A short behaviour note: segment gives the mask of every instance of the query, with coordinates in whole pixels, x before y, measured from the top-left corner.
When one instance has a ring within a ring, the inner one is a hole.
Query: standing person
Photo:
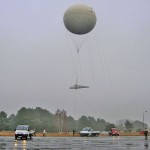
[[[43,132],[43,136],[47,135],[46,134],[46,130],[44,128]]]
[[[146,127],[144,131],[145,139],[147,140],[148,133],[148,129]]]
[[[75,132],[74,128],[73,131],[73,135],[74,137]]]

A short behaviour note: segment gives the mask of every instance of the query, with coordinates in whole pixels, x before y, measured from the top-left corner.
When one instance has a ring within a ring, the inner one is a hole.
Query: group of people
[[[145,127],[144,134],[146,141],[147,139],[148,133],[148,129],[146,128]],[[43,132],[43,136],[46,136],[46,130],[44,128]],[[73,128],[73,137],[75,134],[75,130]]]

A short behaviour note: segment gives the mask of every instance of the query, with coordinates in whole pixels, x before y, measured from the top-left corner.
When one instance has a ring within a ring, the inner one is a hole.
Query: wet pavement
[[[0,140],[0,150],[4,149],[9,150],[141,150],[150,149],[150,136],[148,140],[145,140],[144,137],[140,136],[135,136],[129,137],[131,136],[125,137],[126,136],[114,137],[102,137],[104,136],[96,137],[33,137],[33,139],[31,140],[15,140],[14,137],[2,137],[1,135]]]

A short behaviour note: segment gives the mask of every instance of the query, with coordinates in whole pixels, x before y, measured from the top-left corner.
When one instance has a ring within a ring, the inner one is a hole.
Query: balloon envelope
[[[88,33],[95,27],[96,21],[96,17],[95,13],[91,7],[84,5],[74,5],[67,9],[64,15],[64,18],[63,18],[65,26],[71,33],[78,34],[80,35]]]

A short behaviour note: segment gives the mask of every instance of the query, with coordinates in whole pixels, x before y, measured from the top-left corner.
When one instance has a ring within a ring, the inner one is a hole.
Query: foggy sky
[[[14,113],[15,115],[21,107],[31,107],[29,108],[41,107],[48,110],[53,114],[58,109],[65,109],[68,115],[78,118],[83,115],[90,116],[97,118],[101,118],[114,123],[120,119],[142,120],[143,111],[149,111],[145,114],[145,122],[150,124],[150,47],[150,1],[148,0],[98,0],[53,0],[1,0],[0,3],[0,104],[0,111],[4,111],[9,114]],[[85,4],[91,6],[95,11],[97,18],[97,22],[95,28],[87,35],[79,53],[80,61],[80,66],[76,59],[76,51],[75,46],[72,41],[72,34],[69,34],[63,23],[63,16],[66,9],[75,4]],[[88,85],[89,89],[71,90],[68,88],[76,83],[76,72],[80,68],[79,84]]]

